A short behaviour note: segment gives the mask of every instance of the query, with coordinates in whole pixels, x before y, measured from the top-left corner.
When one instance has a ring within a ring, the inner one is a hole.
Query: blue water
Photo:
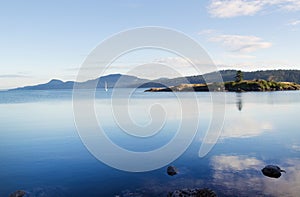
[[[79,196],[166,196],[169,191],[185,188],[202,188],[207,187],[213,189],[218,196],[297,196],[300,192],[300,126],[299,122],[300,102],[300,91],[284,92],[234,93],[226,93],[226,111],[222,133],[213,149],[203,158],[198,157],[198,153],[205,131],[209,125],[211,112],[211,98],[209,93],[197,93],[200,111],[198,132],[188,150],[171,164],[179,168],[179,174],[171,177],[166,174],[166,166],[152,171],[135,173],[118,170],[106,165],[99,161],[90,153],[82,142],[76,130],[72,105],[72,91],[66,90],[58,91],[26,91],[0,92],[0,196],[8,196],[12,192],[19,189],[26,190],[28,196]],[[162,146],[172,139],[181,119],[185,121],[193,121],[196,114],[191,114],[187,117],[180,117],[180,108],[176,99],[172,93],[144,93],[141,88],[135,92],[129,104],[132,108],[132,115],[138,124],[145,124],[149,118],[143,107],[156,103],[164,105],[166,109],[171,110],[167,117],[165,125],[159,133],[149,140],[131,138],[123,133],[114,121],[110,110],[111,92],[100,91],[96,93],[95,107],[97,116],[104,129],[108,131],[107,135],[117,144],[126,149],[136,151],[149,151]],[[278,179],[273,179],[263,176],[260,170],[267,164],[275,164],[288,171]],[[188,97],[188,93],[181,93]]]

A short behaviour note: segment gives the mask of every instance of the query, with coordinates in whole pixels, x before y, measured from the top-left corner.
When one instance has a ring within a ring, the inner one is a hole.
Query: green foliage
[[[264,71],[259,71],[247,72],[243,72],[243,80],[262,80],[280,82],[294,82],[300,84],[300,70],[268,70]],[[235,78],[237,71],[235,70],[225,70],[220,72],[223,78],[223,81],[232,81],[234,77]]]
[[[243,80],[239,82],[231,81],[223,83],[217,82],[219,83],[199,84],[182,84],[178,86],[174,86],[170,88],[152,88],[146,91],[223,91],[238,92],[259,91],[269,91],[290,90],[300,90],[300,85],[295,83],[289,82],[278,82],[263,80]]]
[[[241,82],[243,79],[243,74],[241,70],[239,70],[236,72],[235,81],[237,82]]]
[[[298,90],[300,89],[300,85],[290,82],[278,82],[262,80],[242,80],[244,81],[237,82],[233,81],[229,82],[225,82],[224,85],[227,91],[269,91],[288,90]]]

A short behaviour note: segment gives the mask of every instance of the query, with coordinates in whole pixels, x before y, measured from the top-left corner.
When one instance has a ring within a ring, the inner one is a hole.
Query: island
[[[241,82],[240,85],[244,86],[246,85],[242,85],[242,81],[246,83],[251,83],[251,81],[258,81],[255,79],[260,79],[262,84],[270,83],[268,86],[264,86],[261,88],[267,90],[272,87],[273,81],[283,81],[300,84],[300,70],[271,70],[259,71],[243,72],[235,70],[220,70],[222,71],[206,73],[202,75],[186,76],[171,78],[166,78],[148,79],[122,74],[110,74],[105,76],[101,76],[97,78],[79,82],[75,81],[64,81],[57,79],[51,79],[50,81],[40,84],[29,86],[20,87],[8,90],[9,91],[45,90],[72,90],[75,84],[78,89],[86,89],[95,88],[104,90],[106,86],[108,89],[119,88],[155,88],[150,91],[173,91],[169,89],[164,90],[163,88],[175,86],[173,92],[176,88],[180,91],[208,91],[207,83],[210,89],[216,91],[225,91],[225,84],[230,85],[230,81],[235,80],[231,85],[236,85],[237,82]],[[279,91],[281,86],[283,89],[293,89],[292,85],[290,88],[286,87],[289,84],[278,85]],[[226,84],[212,83],[215,82],[221,82],[219,75]],[[256,91],[262,91],[261,89]]]
[[[265,80],[261,79],[251,80],[243,80],[243,74],[241,71],[237,71],[235,78],[235,81],[221,82],[210,83],[204,84],[182,84],[175,86],[165,87],[151,88],[144,91],[147,92],[183,92],[194,91],[198,92],[205,91],[219,91],[238,92],[261,91],[281,91],[296,90],[300,90],[300,85],[294,82],[278,82]]]

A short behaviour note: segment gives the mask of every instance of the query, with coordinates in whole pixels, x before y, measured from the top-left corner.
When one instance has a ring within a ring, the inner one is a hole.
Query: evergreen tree
[[[243,80],[243,74],[241,70],[239,70],[236,72],[235,81],[235,82],[239,82]]]

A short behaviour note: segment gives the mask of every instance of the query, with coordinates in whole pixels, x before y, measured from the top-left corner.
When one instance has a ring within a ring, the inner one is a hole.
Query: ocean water
[[[53,91],[24,91],[0,92],[0,196],[8,196],[12,192],[20,189],[26,191],[28,196],[46,197],[76,196],[167,196],[168,192],[178,189],[189,188],[210,188],[219,196],[297,196],[300,192],[300,126],[299,122],[300,102],[300,91],[282,92],[226,93],[224,121],[220,135],[215,145],[204,157],[199,157],[199,150],[211,121],[213,115],[212,106],[221,107],[222,99],[212,103],[211,94],[219,98],[219,93],[200,92],[195,94],[200,111],[185,113],[173,93],[146,93],[141,89],[137,89],[128,101],[129,115],[136,125],[147,125],[154,118],[148,110],[155,104],[163,106],[165,123],[152,137],[147,138],[133,137],[123,132],[121,127],[116,122],[116,118],[122,118],[117,111],[112,110],[112,92],[97,91],[94,102],[95,112],[98,122],[111,140],[122,148],[132,151],[145,152],[153,150],[163,146],[172,140],[181,124],[191,125],[198,120],[197,132],[191,144],[183,154],[172,162],[157,169],[144,172],[128,172],[113,168],[97,159],[94,155],[90,153],[77,132],[72,99],[72,91],[67,90]],[[260,170],[267,164],[276,164],[286,171],[280,178],[276,179],[265,177]],[[172,177],[166,174],[167,165],[175,165],[180,173]],[[180,93],[188,103],[192,101],[189,93]],[[126,158],[120,157],[120,163],[125,162]]]

